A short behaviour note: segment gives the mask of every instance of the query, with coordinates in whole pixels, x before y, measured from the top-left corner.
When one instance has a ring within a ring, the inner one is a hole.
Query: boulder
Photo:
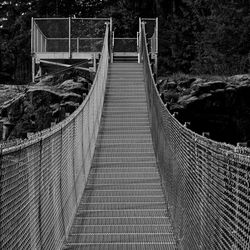
[[[40,79],[40,80],[36,85],[40,86],[47,85],[52,85],[54,84],[54,80],[55,80],[53,75],[50,75],[46,76]]]
[[[79,76],[77,76],[76,81],[76,82],[81,83],[87,83],[87,84],[91,82],[87,79],[83,77]]]
[[[196,80],[192,82],[192,85],[202,84],[202,83],[206,82],[206,80],[201,78],[196,78]]]
[[[23,99],[24,101],[24,95],[19,95],[18,97],[8,101],[3,104],[1,111],[1,116],[4,117],[8,117],[8,118],[11,123],[15,123],[22,115],[24,110]]]
[[[178,104],[180,104],[185,107],[186,106],[191,104],[192,103],[196,102],[196,101],[200,99],[196,96],[188,95],[189,96],[185,96],[178,101]]]
[[[60,90],[61,89],[65,89],[66,90],[74,85],[78,85],[77,86],[81,85],[81,83],[74,82],[74,80],[73,79],[69,79],[65,81],[59,85]]]
[[[168,80],[160,80],[158,89],[162,95],[163,102],[168,103],[168,109],[172,112],[178,112],[178,116],[177,119],[182,123],[190,120],[192,129],[196,132],[201,134],[202,132],[207,131],[211,134],[211,139],[228,143],[235,144],[240,141],[250,141],[250,116],[250,74],[245,74],[243,75],[238,75],[223,79],[223,78],[216,76],[210,76],[210,80],[190,77],[190,79],[182,79],[184,78],[175,79],[178,83],[177,88],[169,88],[168,84],[172,82]]]
[[[200,100],[207,98],[212,96],[212,93],[207,93],[203,94],[200,96],[199,97]]]
[[[62,101],[63,103],[68,102],[81,103],[83,101],[83,97],[81,95],[74,93],[63,93],[62,95],[61,93]]]
[[[168,81],[165,85],[165,90],[169,90],[176,89],[177,85],[177,83],[173,81],[169,82]]]
[[[196,93],[197,96],[202,95],[202,94],[211,92],[213,90],[225,88],[227,84],[225,83],[227,82],[217,81],[211,81],[209,82],[196,84],[193,89],[197,92]]]
[[[80,83],[82,82],[74,82],[74,80],[68,80],[64,82],[60,85],[60,87],[58,88],[65,90],[63,91],[71,92],[81,95],[84,93],[88,93],[88,83],[86,82]]]
[[[61,105],[62,108],[63,106],[65,113],[72,113],[79,107],[79,103],[71,102],[73,101],[69,101],[67,102],[66,102],[62,104]]]
[[[236,82],[238,83],[242,81],[250,80],[250,74],[238,74],[240,75],[235,75],[228,78],[229,81]]]
[[[27,95],[28,100],[30,100],[30,101],[34,107],[38,107],[42,105],[49,105],[52,103],[56,103],[61,101],[62,99],[62,98],[61,94],[51,90],[47,88],[32,88],[28,90]]]
[[[163,93],[162,99],[164,103],[172,103],[177,102],[177,101],[179,97],[179,93],[177,91],[173,90],[165,90]]]
[[[184,80],[179,82],[179,86],[182,88],[190,88],[192,83],[193,83],[198,79],[194,78],[189,78],[191,79]]]
[[[87,95],[91,87],[92,83],[89,79],[85,78],[86,73],[81,70],[70,69],[66,72],[56,75],[49,75],[44,77],[36,84],[32,86],[16,87],[12,85],[0,85],[0,104],[4,103],[0,110],[2,118],[7,119],[10,121],[14,128],[12,130],[8,139],[23,138],[27,138],[27,133],[31,132],[34,133],[50,127],[52,122],[59,122],[65,119],[65,113],[72,113],[77,109]],[[0,133],[2,131],[0,126]],[[13,100],[12,97],[16,97]]]

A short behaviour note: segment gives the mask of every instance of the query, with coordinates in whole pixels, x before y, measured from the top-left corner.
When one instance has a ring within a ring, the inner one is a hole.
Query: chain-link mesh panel
[[[137,39],[135,38],[115,38],[114,41],[114,52],[137,52]]]
[[[103,39],[105,32],[105,22],[110,20],[106,18],[95,19],[73,18],[35,18],[33,26],[33,38],[32,36],[33,45],[32,52],[69,52],[69,45],[72,52],[101,52],[103,44]]]
[[[145,35],[145,31],[143,28],[142,53],[147,95],[153,141],[161,174],[162,181],[177,240],[179,245],[179,249],[238,249],[250,249],[250,173],[250,150],[221,143],[216,142],[196,134],[179,123],[168,111],[161,100],[152,76],[146,43]]]
[[[156,46],[157,48],[156,42],[157,44],[156,38],[157,40],[156,27],[157,23],[156,19],[148,18],[142,18],[143,23],[144,21],[145,27],[145,33],[147,38],[148,48],[148,52],[153,54],[158,52]]]
[[[105,22],[107,22],[110,20],[106,18],[102,19],[93,19],[75,18],[77,19],[72,18],[71,21],[71,37],[74,38],[78,38],[76,37],[83,38],[103,38],[105,34]]]
[[[69,36],[70,28],[69,19],[67,18],[43,18],[39,19],[35,19],[34,22],[34,32],[33,36],[34,46],[34,51],[37,52],[68,52],[69,50]]]
[[[74,19],[71,19],[71,51],[74,52],[101,52],[103,43],[103,39],[105,32],[105,21],[109,21],[109,19],[85,19],[78,18]]]
[[[101,117],[104,95],[106,84],[108,65],[108,27],[107,27],[103,49],[97,73],[92,87],[88,96],[77,110],[68,118],[51,129],[42,132],[33,136],[30,140],[24,141],[17,141],[12,147],[4,148],[1,144],[0,193],[0,249],[58,249],[60,248],[73,220],[76,209],[82,195],[90,168]]]
[[[103,38],[72,38],[71,41],[71,51],[74,52],[101,52],[103,44]]]

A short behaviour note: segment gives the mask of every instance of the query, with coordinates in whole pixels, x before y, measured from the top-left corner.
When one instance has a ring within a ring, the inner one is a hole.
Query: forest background
[[[230,75],[242,73],[249,73],[250,63],[250,0],[244,0],[131,0],[35,0],[31,1],[15,0],[0,0],[0,79],[14,78],[18,65],[31,60],[30,53],[30,37],[31,17],[66,17],[70,16],[83,17],[113,17],[116,35],[120,37],[134,37],[138,28],[138,17],[159,17],[159,75],[166,75],[178,72],[193,74]]]

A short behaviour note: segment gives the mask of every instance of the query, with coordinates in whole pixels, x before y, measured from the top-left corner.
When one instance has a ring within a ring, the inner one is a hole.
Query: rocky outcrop
[[[6,97],[0,97],[0,101],[1,103],[1,98],[4,99],[0,108],[2,125],[0,129],[0,133],[3,135],[4,139],[26,138],[28,133],[34,133],[50,127],[52,125],[61,121],[69,114],[70,114],[76,110],[82,102],[90,90],[92,83],[89,79],[87,79],[80,75],[75,75],[68,72],[58,77],[48,76],[35,85],[31,86],[26,86],[21,90],[6,101]],[[8,130],[7,136],[3,129]],[[68,77],[72,77],[69,80]]]
[[[157,82],[157,87],[161,95],[163,102],[168,103],[169,112],[178,112],[177,119],[183,123],[187,121],[191,122],[190,128],[198,133],[209,132],[212,139],[219,141],[235,144],[238,142],[250,142],[250,75],[245,74],[243,75],[238,75],[226,78],[220,78],[210,79],[186,76],[186,79],[175,77],[174,79],[170,77],[169,78],[161,79]]]

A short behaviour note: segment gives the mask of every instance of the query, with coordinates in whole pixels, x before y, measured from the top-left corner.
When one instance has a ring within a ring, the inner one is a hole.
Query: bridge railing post
[[[68,44],[69,48],[68,47],[69,51],[68,49],[69,53],[69,60],[71,57],[71,17],[69,17],[68,20],[68,29],[69,27],[68,34],[69,32],[68,36],[69,34],[68,38],[69,40]]]
[[[115,34],[114,36],[114,31],[112,31],[111,47],[111,63],[113,63],[114,51],[114,43],[115,37],[114,39]]]
[[[110,17],[110,22],[109,26],[110,24],[109,34],[110,32],[109,37],[109,45],[110,57],[110,61],[112,64],[113,60],[113,48],[112,46],[113,42],[112,38],[113,40],[112,33],[112,29],[113,29],[112,25],[113,25],[112,21],[112,17]]]
[[[155,53],[154,57],[155,61],[154,66],[156,67],[154,67],[156,79],[157,79],[158,65],[158,16],[155,21],[156,22],[155,25]]]

